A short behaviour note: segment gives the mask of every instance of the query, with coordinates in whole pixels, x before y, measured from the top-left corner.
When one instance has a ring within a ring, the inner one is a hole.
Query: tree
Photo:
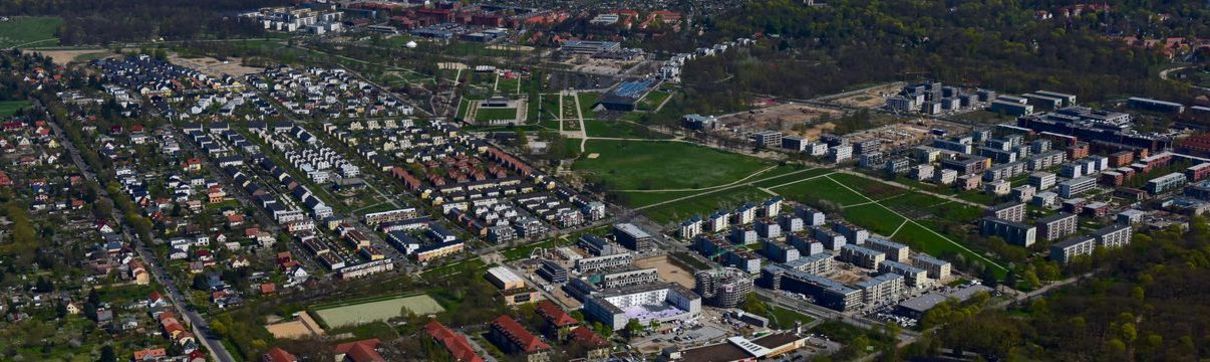
[[[625,330],[627,331],[630,338],[637,336],[639,332],[643,331],[643,326],[639,320],[631,318],[625,326]]]
[[[99,356],[98,362],[117,362],[116,355],[113,346],[107,344],[101,348],[100,358]]]
[[[195,274],[192,279],[191,287],[196,290],[200,290],[204,291],[209,288],[209,283],[206,276],[202,274]]]

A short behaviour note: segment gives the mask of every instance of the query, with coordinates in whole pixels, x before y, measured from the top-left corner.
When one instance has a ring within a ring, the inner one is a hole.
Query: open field
[[[402,312],[404,308],[413,313],[419,315],[435,314],[445,311],[436,301],[427,295],[420,295],[383,300],[316,310],[315,314],[330,328],[337,328],[356,325],[376,321],[384,321],[388,319],[403,316]]]
[[[784,132],[793,132],[792,128],[797,125],[810,124],[814,123],[822,117],[826,115],[834,119],[842,115],[842,111],[800,104],[788,103],[753,110],[748,112],[735,114],[719,118],[720,121],[729,126],[740,126],[752,128],[780,130]],[[816,127],[797,132],[800,136],[817,136],[819,132],[828,129],[832,126],[820,125]]]
[[[832,99],[832,103],[854,107],[867,108],[877,108],[885,105],[885,97],[896,94],[904,85],[899,82],[895,82],[869,88],[863,91],[843,97]]]
[[[43,55],[51,58],[54,63],[59,64],[65,64],[74,61],[87,61],[115,54],[112,51],[104,49],[95,49],[89,50],[56,50],[36,51]]]
[[[844,189],[842,185],[824,177],[773,188],[770,189],[788,198],[809,203],[813,200],[819,200],[831,202],[839,206],[853,205],[863,203],[869,201],[859,195]]]
[[[624,121],[585,120],[586,131],[589,137],[628,138],[663,139],[671,139],[669,135],[653,131],[641,125]]]
[[[645,141],[588,140],[586,153],[597,153],[599,157],[578,159],[572,169],[592,174],[604,181],[613,190],[698,188],[721,185],[741,179],[769,166],[768,161],[682,142]],[[683,175],[694,175],[690,179]]]
[[[11,101],[0,101],[0,116],[11,116],[19,110],[31,106],[32,102],[25,100],[13,100]]]
[[[63,23],[63,19],[56,17],[26,17],[13,17],[6,21],[0,22],[0,48],[5,48],[21,46],[54,46],[59,45],[58,39],[55,34],[59,26]]]
[[[177,54],[171,54],[168,58],[169,62],[183,66],[195,69],[211,77],[220,77],[225,74],[237,77],[261,72],[262,68],[253,67],[242,65],[241,59],[237,58],[232,58],[222,61],[210,57],[190,58],[181,57]]]
[[[716,210],[724,208],[734,208],[746,202],[756,203],[773,196],[754,187],[744,186],[740,187],[715,191],[688,199],[662,205],[643,210],[644,214],[654,221],[661,223],[673,223],[682,221],[694,215],[704,216]]]

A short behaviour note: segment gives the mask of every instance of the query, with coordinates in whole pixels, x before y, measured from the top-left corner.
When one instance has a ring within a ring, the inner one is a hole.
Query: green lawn
[[[846,220],[858,225],[863,225],[871,232],[886,236],[891,235],[906,219],[889,211],[880,205],[870,204],[846,208],[843,213]]]
[[[0,22],[0,47],[6,48],[23,45],[50,46],[58,45],[58,40],[55,33],[64,20],[58,17],[12,17],[9,21]]]
[[[830,202],[838,206],[854,205],[870,201],[869,200],[845,188],[840,184],[826,177],[822,177],[775,188],[771,190],[792,199],[806,201],[818,200]]]
[[[753,187],[745,186],[710,192],[696,197],[666,204],[643,210],[644,214],[654,221],[661,223],[676,223],[682,221],[694,215],[705,216],[712,212],[721,208],[734,208],[746,202],[757,203],[765,200],[773,196]]]
[[[752,186],[763,187],[772,187],[781,185],[827,174],[834,172],[832,169],[822,168],[809,169],[804,171],[798,172],[803,168],[794,166],[779,166],[778,168],[770,171],[760,176],[760,181],[753,182]]]
[[[772,316],[778,329],[789,329],[794,327],[796,321],[805,324],[812,322],[814,318],[795,311],[778,306],[770,306],[769,313]]]
[[[700,188],[726,184],[741,179],[770,165],[767,161],[738,154],[721,151],[706,147],[681,142],[639,141],[589,140],[586,145],[587,154],[576,161],[572,169],[593,175],[613,190],[640,189]],[[587,157],[593,153],[598,154],[596,158]]]
[[[669,135],[653,131],[641,125],[623,121],[585,120],[586,132],[591,137],[628,138],[663,139],[671,139]]]
[[[662,103],[671,96],[671,93],[659,90],[655,90],[648,93],[645,97],[640,100],[637,108],[641,110],[655,110]]]
[[[516,108],[479,108],[475,113],[475,117],[476,121],[481,121],[500,120],[505,119],[510,120],[516,118],[517,110]]]
[[[510,79],[506,79],[503,77],[501,77],[496,85],[496,94],[514,95],[518,94],[518,91],[521,81],[519,78]]]
[[[600,94],[596,92],[581,92],[577,94],[581,112],[584,117],[590,117],[593,115],[592,110],[599,98]]]
[[[621,196],[623,204],[632,207],[641,207],[675,199],[699,194],[704,191],[678,191],[656,192],[644,192],[632,191],[630,192],[616,192],[614,193]]]
[[[19,110],[28,107],[32,105],[31,101],[25,100],[14,100],[12,101],[0,101],[0,116],[11,116]]]
[[[464,119],[467,111],[469,107],[470,100],[464,98],[460,100],[456,115],[456,119]]]

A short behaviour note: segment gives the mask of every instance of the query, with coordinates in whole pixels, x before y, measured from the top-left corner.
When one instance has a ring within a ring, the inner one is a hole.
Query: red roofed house
[[[488,336],[491,341],[507,353],[518,354],[524,354],[527,362],[544,362],[550,360],[550,346],[528,331],[517,322],[507,315],[502,315],[492,321],[490,331]]]
[[[610,353],[611,343],[587,327],[581,326],[571,330],[571,338],[573,342],[583,347],[586,351],[584,358],[588,360],[603,360],[607,359]]]
[[[278,347],[273,347],[262,355],[261,362],[299,362],[298,358],[293,355],[285,350]]]
[[[536,304],[536,311],[546,322],[542,331],[547,337],[555,340],[562,341],[568,334],[573,326],[578,324],[577,320],[555,304],[548,300],[543,300]]]
[[[4,172],[0,170],[0,186],[12,186],[13,182],[11,178]]]
[[[138,361],[157,361],[167,356],[166,350],[163,348],[155,348],[153,349],[150,348],[141,350],[134,351],[132,355],[132,360],[137,362]]]
[[[386,362],[386,359],[382,357],[376,349],[380,345],[380,341],[375,338],[335,345],[336,361],[363,362]]]
[[[427,334],[439,342],[443,344],[450,353],[454,361],[463,362],[484,362],[483,358],[477,355],[469,343],[465,336],[459,334],[450,329],[434,319],[425,325],[425,330]]]

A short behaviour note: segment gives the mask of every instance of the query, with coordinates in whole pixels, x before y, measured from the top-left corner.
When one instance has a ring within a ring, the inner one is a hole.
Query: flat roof
[[[496,279],[506,284],[519,283],[524,283],[523,279],[518,275],[507,268],[502,266],[499,266],[488,269],[488,273]]]

